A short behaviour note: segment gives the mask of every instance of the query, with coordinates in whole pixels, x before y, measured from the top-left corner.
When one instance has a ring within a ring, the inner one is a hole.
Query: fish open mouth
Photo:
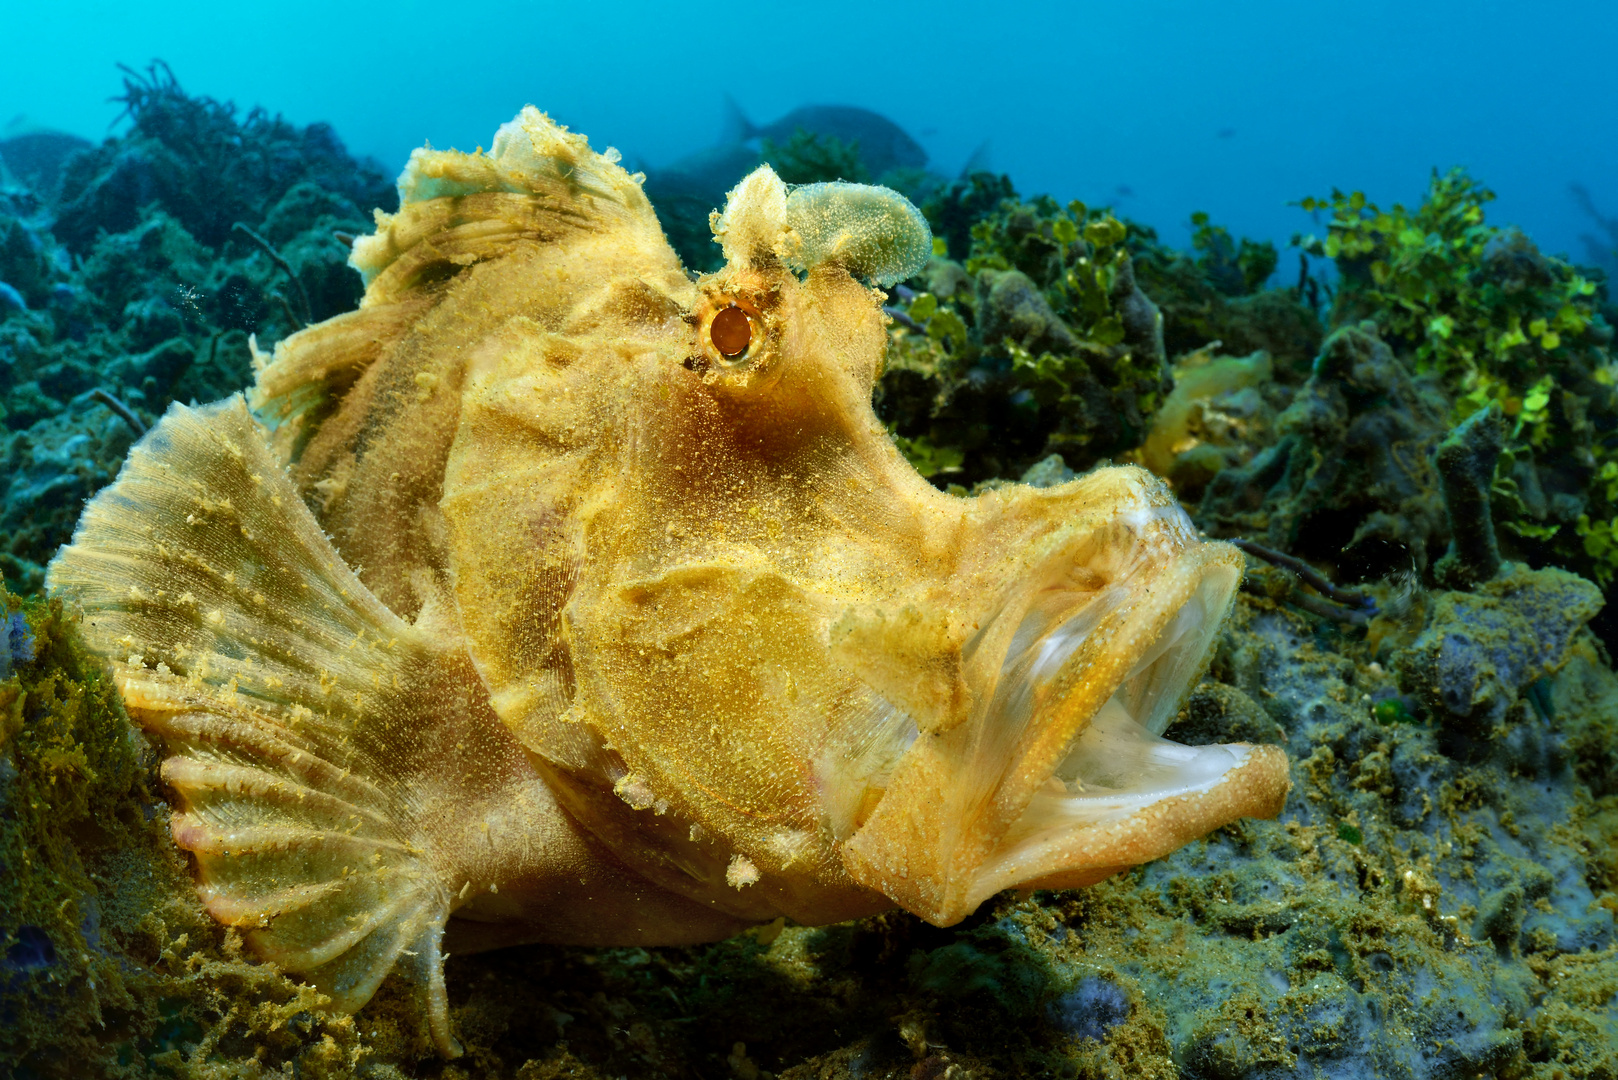
[[[1162,737],[1207,663],[1240,573],[1231,563],[1209,561],[1187,573],[1169,575],[1191,580],[1165,583],[1142,600],[1135,583],[1121,583],[1084,598],[1077,610],[1062,611],[1061,597],[1026,615],[1007,653],[984,727],[1006,736],[1034,736],[1020,769],[1001,784],[1009,798],[1021,791],[1029,802],[978,870],[974,903],[1008,886],[1045,887],[1085,885],[1137,860],[1121,849],[1110,864],[1095,864],[1111,846],[1106,826],[1124,822],[1166,802],[1193,803],[1211,793],[1248,759],[1254,749],[1244,744],[1187,746]],[[1038,745],[1045,731],[1064,739],[1054,753]],[[1095,708],[1096,691],[1115,679],[1106,698]],[[1071,714],[1092,709],[1088,719],[1075,726]],[[1125,666],[1121,678],[1109,673]],[[1061,612],[1052,628],[1051,612]]]
[[[1227,544],[1200,541],[1176,507],[1151,507],[1127,521],[1121,516],[1077,547],[1050,553],[962,649],[962,662],[975,693],[968,720],[910,743],[873,811],[842,847],[850,874],[930,921],[948,926],[1004,888],[1079,888],[1163,855],[1241,816],[1274,816],[1291,785],[1285,755],[1279,748],[1242,744],[1186,746],[1162,737],[1208,662],[1242,573],[1242,556]]]

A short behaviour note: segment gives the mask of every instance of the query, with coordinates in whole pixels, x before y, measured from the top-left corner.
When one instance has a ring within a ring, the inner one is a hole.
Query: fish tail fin
[[[177,845],[194,854],[203,902],[218,921],[240,928],[258,954],[310,979],[343,1011],[361,1008],[392,970],[424,987],[432,1036],[446,1056],[460,1052],[449,1027],[440,938],[466,871],[443,814],[481,780],[442,778],[461,748],[488,728],[469,666],[387,610],[344,563],[265,444],[264,435],[239,396],[199,410],[176,405],[133,451],[118,480],[89,503],[73,540],[50,565],[50,592],[83,605],[83,637],[109,660],[132,719],[163,738],[170,754],[161,770],[176,798],[172,829]],[[454,786],[432,796],[433,778]]]
[[[724,144],[741,143],[757,136],[759,132],[746,115],[739,103],[727,91],[723,98],[724,109],[720,142]]]

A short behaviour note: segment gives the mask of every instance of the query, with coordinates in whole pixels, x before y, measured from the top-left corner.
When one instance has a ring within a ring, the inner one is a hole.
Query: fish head
[[[1009,486],[967,498],[940,492],[906,462],[871,409],[871,391],[888,343],[881,287],[914,273],[932,249],[925,222],[909,203],[886,189],[844,184],[790,189],[764,166],[740,183],[713,224],[728,265],[696,281],[684,385],[635,474],[681,493],[642,521],[636,578],[620,577],[577,636],[591,669],[611,675],[591,715],[643,713],[609,732],[630,778],[615,781],[644,805],[670,805],[746,860],[746,879],[776,890],[777,908],[808,922],[852,909],[818,906],[807,879],[850,881],[942,926],[955,922],[1004,887],[1077,887],[1162,855],[1240,815],[1276,813],[1288,786],[1285,757],[1271,747],[1182,747],[1161,737],[1205,668],[1242,573],[1241,555],[1230,545],[1202,540],[1163,482],[1137,467],[1104,468],[1054,489]]]

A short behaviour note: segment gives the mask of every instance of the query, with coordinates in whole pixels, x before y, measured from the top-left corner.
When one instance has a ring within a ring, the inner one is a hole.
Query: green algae
[[[1384,725],[1403,724],[1411,724],[1419,722],[1403,699],[1396,697],[1387,697],[1373,705],[1372,713],[1377,722]]]
[[[1109,213],[1074,203],[1064,208],[1047,198],[1024,204],[1009,198],[990,216],[971,226],[972,249],[964,264],[936,256],[916,281],[926,290],[912,300],[902,329],[896,333],[877,396],[877,411],[906,446],[936,447],[960,458],[950,472],[966,482],[1019,474],[1039,459],[1058,452],[1077,469],[1138,444],[1169,383],[1158,311],[1136,285],[1125,226]]]
[[[1220,344],[1239,355],[1263,351],[1275,360],[1282,376],[1305,372],[1322,335],[1319,319],[1294,290],[1266,288],[1276,256],[1272,246],[1232,240],[1227,231],[1199,218],[1194,253],[1180,253],[1160,243],[1154,231],[1078,201],[1063,206],[1047,196],[1021,201],[1006,179],[979,172],[926,199],[921,205],[941,243],[929,268],[910,282],[918,294],[906,299],[877,396],[876,408],[914,464],[941,485],[1013,477],[1054,452],[1078,471],[1137,449],[1175,383],[1169,359]]]
[[[114,476],[136,433],[93,395],[105,391],[128,407],[137,424],[150,424],[173,400],[211,401],[234,392],[252,378],[251,334],[265,347],[312,321],[353,309],[362,293],[360,279],[348,268],[345,238],[368,230],[372,206],[391,204],[392,189],[371,165],[351,159],[326,125],[299,127],[257,109],[239,117],[232,105],[185,94],[166,67],[156,63],[144,74],[128,73],[123,91],[130,122],[127,132],[74,155],[51,190],[0,187],[0,278],[24,288],[29,310],[0,312],[0,551],[0,574],[11,589],[27,595],[41,588],[45,563],[70,534],[85,499]],[[235,225],[246,226],[276,249],[274,257]]]
[[[867,184],[872,178],[861,159],[858,140],[847,142],[834,136],[797,128],[784,143],[778,144],[768,138],[761,140],[760,159],[774,169],[784,182],[794,185],[844,181]]]
[[[1434,172],[1420,206],[1381,208],[1358,191],[1302,200],[1303,210],[1329,213],[1326,235],[1295,238],[1307,253],[1334,260],[1341,276],[1329,317],[1334,326],[1370,320],[1417,376],[1432,376],[1455,423],[1493,406],[1509,425],[1491,496],[1508,557],[1561,564],[1589,576],[1605,589],[1618,573],[1618,547],[1611,542],[1618,516],[1618,464],[1600,436],[1618,416],[1611,326],[1601,312],[1609,297],[1601,281],[1562,259],[1543,255],[1522,232],[1488,223],[1485,208],[1495,195],[1463,171]]]

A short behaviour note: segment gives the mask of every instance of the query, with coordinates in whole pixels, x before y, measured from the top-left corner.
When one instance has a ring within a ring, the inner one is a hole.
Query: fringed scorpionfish
[[[728,264],[716,274],[689,276],[666,241],[636,177],[529,107],[482,153],[416,151],[399,182],[402,205],[352,250],[367,287],[362,307],[282,340],[249,393],[201,409],[174,405],[95,500],[50,570],[49,588],[83,607],[85,637],[109,661],[131,717],[164,742],[176,844],[191,853],[205,907],[266,958],[313,981],[342,1010],[358,1010],[391,971],[419,983],[437,1046],[453,1055],[442,954],[527,942],[665,945],[712,941],[778,916],[817,925],[898,907],[949,926],[1004,888],[1079,888],[1170,851],[1239,816],[1276,814],[1290,784],[1282,752],[1244,744],[1186,747],[1160,737],[1202,671],[1242,570],[1234,547],[1200,540],[1164,485],[1136,467],[1103,468],[1054,489],[1008,486],[965,499],[936,490],[898,452],[869,405],[888,339],[880,289],[919,270],[932,248],[924,218],[893,191],[845,183],[789,188],[764,166],[741,182],[712,222]]]

